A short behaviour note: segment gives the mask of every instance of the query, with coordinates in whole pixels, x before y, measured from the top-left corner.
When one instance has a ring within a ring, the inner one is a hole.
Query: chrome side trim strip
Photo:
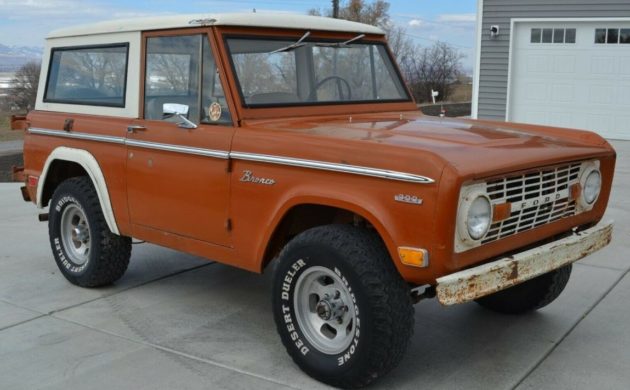
[[[270,163],[274,164],[316,169],[337,172],[395,180],[408,182],[426,184],[435,183],[433,179],[423,176],[401,172],[358,166],[317,161],[267,155],[238,152],[231,152],[230,157],[236,159],[249,161]]]
[[[61,131],[57,130],[53,130],[38,128],[29,128],[28,131],[33,134],[45,135],[54,136],[65,138],[88,140],[102,142],[120,144],[125,144],[125,138],[121,137],[110,136],[102,135],[98,135],[83,133]]]
[[[127,139],[125,142],[126,145],[131,146],[172,152],[179,153],[189,154],[222,159],[229,159],[229,153],[227,152],[215,150],[184,146],[143,141]]]
[[[274,164],[345,173],[422,184],[430,184],[435,182],[433,178],[402,172],[351,165],[310,160],[287,157],[232,151],[232,152],[161,143],[134,140],[120,137],[54,130],[38,128],[29,128],[29,133],[36,134],[119,144],[136,147],[203,156],[222,159],[233,159]]]
[[[207,149],[184,146],[143,141],[132,140],[121,137],[98,135],[76,132],[70,132],[37,128],[29,128],[29,133],[67,138],[86,140],[109,143],[124,144],[130,146],[181,153],[217,158],[224,159],[229,159],[229,152]]]

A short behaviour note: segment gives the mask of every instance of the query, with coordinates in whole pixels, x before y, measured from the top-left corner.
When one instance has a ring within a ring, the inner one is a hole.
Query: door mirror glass
[[[172,103],[167,103],[163,104],[163,117],[165,117],[177,115],[188,116],[189,108],[189,106],[184,104]]]

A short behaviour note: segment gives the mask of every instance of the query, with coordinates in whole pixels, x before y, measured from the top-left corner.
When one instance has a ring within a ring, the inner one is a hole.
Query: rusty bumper
[[[496,261],[448,275],[437,279],[437,298],[444,305],[450,305],[467,302],[510,287],[574,262],[602,248],[610,243],[612,232],[613,222],[606,222],[570,236]]]

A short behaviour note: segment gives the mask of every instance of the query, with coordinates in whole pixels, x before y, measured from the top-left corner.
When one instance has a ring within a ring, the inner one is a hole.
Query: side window
[[[144,119],[179,122],[179,118],[163,115],[163,108],[165,104],[177,104],[187,106],[188,110],[187,118],[196,123],[216,123],[231,124],[231,119],[212,52],[206,35],[195,35],[163,37],[151,37],[147,39],[146,52],[144,109]]]
[[[125,101],[128,52],[128,43],[120,43],[122,44],[82,47],[56,48],[52,49],[44,98],[44,102],[49,102],[84,105],[120,107],[125,107]]]

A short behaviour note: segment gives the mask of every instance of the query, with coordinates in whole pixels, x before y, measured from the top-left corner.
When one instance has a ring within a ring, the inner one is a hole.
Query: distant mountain
[[[39,47],[25,46],[9,46],[0,44],[0,72],[13,72],[19,69],[21,66],[30,61],[36,60],[41,60],[43,48]]]

